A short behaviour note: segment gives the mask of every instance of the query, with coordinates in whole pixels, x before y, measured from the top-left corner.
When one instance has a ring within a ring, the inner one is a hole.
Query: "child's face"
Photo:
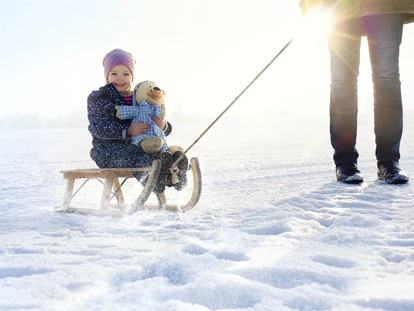
[[[124,65],[120,64],[113,67],[108,76],[108,84],[112,83],[117,91],[121,94],[126,94],[130,93],[132,85],[132,75],[128,67]]]

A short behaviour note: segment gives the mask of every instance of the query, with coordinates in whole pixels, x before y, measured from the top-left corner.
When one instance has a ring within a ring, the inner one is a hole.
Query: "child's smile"
[[[121,64],[114,67],[113,67],[108,76],[108,83],[112,83],[117,91],[121,94],[123,95],[128,94],[131,92],[132,80],[132,74],[127,66]]]

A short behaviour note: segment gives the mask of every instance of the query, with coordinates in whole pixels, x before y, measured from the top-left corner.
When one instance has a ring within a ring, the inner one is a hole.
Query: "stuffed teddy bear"
[[[168,146],[166,141],[164,132],[152,121],[151,117],[155,115],[164,121],[165,115],[165,92],[156,85],[155,81],[145,81],[136,85],[133,91],[133,102],[132,106],[122,105],[124,106],[115,106],[116,112],[116,117],[123,120],[132,119],[131,123],[139,122],[143,122],[150,125],[150,130],[146,133],[132,137],[131,143],[142,148],[144,152],[151,154],[159,152],[162,165],[158,180],[155,189],[156,193],[160,193],[164,191],[165,187],[174,187],[177,191],[185,188],[187,182],[186,173],[188,166],[188,159],[184,156],[179,162],[176,169],[169,171],[170,167],[174,161],[178,159],[184,151],[182,147],[176,145]]]
[[[156,116],[163,120],[165,117],[165,92],[157,86],[157,84],[153,81],[146,81],[136,85],[133,91],[133,102],[132,106],[117,106],[115,107],[117,111],[116,116],[121,120],[132,119],[132,123],[139,122],[143,122],[150,125],[150,130],[143,134],[133,136],[131,143],[141,147],[144,152],[151,154],[167,150],[168,146],[166,141],[164,132],[152,121],[151,117]]]

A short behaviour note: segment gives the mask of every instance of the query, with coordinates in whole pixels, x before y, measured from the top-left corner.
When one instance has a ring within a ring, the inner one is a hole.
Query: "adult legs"
[[[376,155],[378,167],[378,177],[390,184],[399,184],[408,182],[409,176],[399,167],[400,151],[400,144],[403,128],[403,116],[401,88],[399,69],[399,52],[403,31],[403,14],[385,14],[387,15],[369,16],[363,19],[364,27],[368,39],[372,71],[372,77],[374,88],[374,100],[376,147]]]
[[[403,128],[403,117],[401,87],[399,69],[399,53],[403,30],[403,14],[387,14],[381,15],[367,16],[363,18],[363,23],[367,36],[369,47],[372,71],[372,78],[374,89],[374,102],[376,146],[376,157],[379,163],[387,160],[394,160],[398,161],[400,158],[400,144]]]
[[[334,27],[328,37],[328,44],[330,55],[331,75],[330,98],[330,127],[331,143],[334,150],[334,161],[336,165],[347,163],[357,163],[358,153],[356,149],[357,123],[357,82],[359,73],[360,53],[361,31],[361,19],[355,19],[338,23]]]

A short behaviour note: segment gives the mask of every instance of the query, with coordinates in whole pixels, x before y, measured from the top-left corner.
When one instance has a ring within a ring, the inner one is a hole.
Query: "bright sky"
[[[132,52],[136,58],[135,82],[148,79],[156,81],[167,93],[167,112],[180,111],[185,114],[217,115],[228,105],[276,54],[294,34],[300,19],[299,1],[273,0],[242,1],[238,0],[115,0],[16,0],[0,2],[0,34],[2,45],[0,52],[0,63],[3,73],[0,78],[2,105],[0,116],[20,113],[37,112],[41,115],[50,116],[70,113],[75,110],[86,110],[86,99],[90,92],[104,85],[102,62],[104,55],[113,48],[121,48]],[[253,108],[264,113],[281,112],[307,113],[313,111],[328,111],[329,60],[325,44],[310,40],[297,39],[243,96],[229,114],[249,114]],[[401,58],[401,70],[406,107],[414,107],[414,94],[410,86],[414,81],[414,62],[410,57],[414,52],[414,43],[407,40],[414,37],[414,29],[411,24],[406,29]],[[362,105],[371,105],[369,66],[365,60],[361,73]]]

